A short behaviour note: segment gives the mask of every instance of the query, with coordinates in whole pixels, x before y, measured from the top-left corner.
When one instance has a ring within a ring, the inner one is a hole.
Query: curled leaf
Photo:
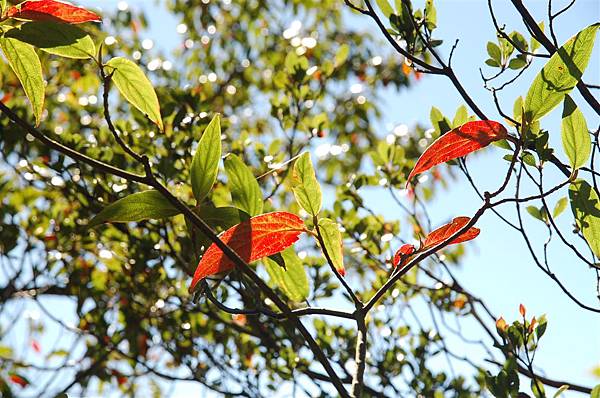
[[[101,22],[102,20],[100,16],[84,8],[73,5],[65,2],[53,0],[28,0],[12,7],[8,10],[6,16],[10,18],[22,19],[36,21],[49,21],[60,22],[70,24],[75,24],[87,22]]]
[[[415,246],[411,244],[403,244],[398,250],[395,254],[393,260],[393,266],[395,267],[402,266],[406,263],[408,259],[416,250]]]
[[[435,246],[445,241],[469,223],[471,219],[463,216],[454,218],[451,222],[440,227],[430,233],[425,240],[420,250],[424,250]],[[472,227],[468,229],[468,230],[452,240],[449,244],[456,244],[471,240],[478,236],[480,232],[480,228]]]
[[[306,230],[302,219],[296,215],[286,212],[272,212],[253,217],[230,228],[221,235],[220,239],[241,257],[245,261],[249,263],[280,252],[286,249],[298,240],[300,234]],[[199,281],[209,276],[228,271],[234,268],[234,264],[214,242],[205,252],[196,269],[189,291],[193,292]]]
[[[395,254],[393,260],[393,267],[401,267],[405,265],[416,252],[421,252],[437,245],[445,241],[467,225],[472,220],[468,217],[456,217],[451,222],[440,227],[430,233],[417,251],[414,245],[410,244],[405,244],[401,246]],[[478,236],[480,231],[477,227],[472,227],[448,243],[448,245],[455,244],[471,240]]]
[[[420,157],[407,179],[407,187],[414,176],[428,170],[434,166],[466,155],[489,145],[490,143],[507,138],[508,134],[506,128],[498,122],[492,121],[473,121],[451,130],[441,136],[430,145]]]

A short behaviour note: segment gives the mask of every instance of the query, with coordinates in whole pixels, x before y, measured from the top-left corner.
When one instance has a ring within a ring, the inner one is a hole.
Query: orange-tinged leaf
[[[29,383],[26,379],[18,375],[14,374],[10,374],[9,377],[9,378],[13,383],[18,385],[23,388],[27,386]]]
[[[499,123],[494,121],[472,121],[451,130],[441,136],[430,145],[420,157],[410,174],[407,180],[407,186],[414,176],[428,170],[434,166],[466,155],[487,146],[492,142],[507,138],[508,133],[505,127]]]
[[[456,217],[451,222],[440,227],[430,233],[423,244],[421,251],[435,246],[445,241],[469,223],[471,219],[468,217]],[[471,227],[468,230],[452,240],[449,244],[455,244],[471,240],[478,236],[480,232],[479,228]]]
[[[219,238],[224,242],[244,260],[249,263],[280,252],[284,250],[298,240],[300,234],[306,231],[303,220],[296,215],[286,212],[272,212],[253,217],[234,226],[224,232]],[[205,252],[197,267],[190,288],[190,292],[194,290],[199,281],[209,276],[228,271],[234,268],[234,263],[213,243]]]
[[[54,0],[29,0],[12,7],[7,11],[7,17],[36,21],[50,21],[71,24],[75,24],[87,22],[102,22],[101,17],[94,13],[83,8],[65,2]]]
[[[416,250],[415,246],[411,244],[403,244],[398,250],[395,254],[393,260],[393,265],[394,267],[403,266],[407,261],[410,255],[414,253]]]

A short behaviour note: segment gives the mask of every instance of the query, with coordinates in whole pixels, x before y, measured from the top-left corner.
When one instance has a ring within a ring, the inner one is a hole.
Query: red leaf
[[[20,376],[15,374],[11,374],[10,376],[9,374],[9,379],[14,383],[19,385],[19,386],[23,388],[27,386],[29,383],[27,380]]]
[[[498,140],[505,139],[508,135],[506,128],[498,122],[492,121],[476,121],[469,122],[446,133],[441,136],[430,145],[420,157],[407,179],[407,186],[414,176],[428,170],[434,166],[466,155],[487,146],[491,143]]]
[[[457,217],[452,220],[452,222],[444,225],[431,232],[427,237],[421,249],[424,250],[435,246],[444,241],[468,224],[471,219],[468,217]],[[455,244],[471,240],[478,236],[481,231],[475,227],[471,227],[465,232],[452,240],[449,244]]]
[[[94,13],[85,9],[65,2],[54,0],[28,0],[10,8],[7,12],[7,17],[36,21],[51,21],[71,24],[75,24],[87,22],[102,22],[101,17]]]
[[[410,255],[414,253],[416,250],[415,246],[411,244],[403,244],[398,250],[395,254],[393,260],[393,266],[395,267],[404,265],[407,261]]]
[[[273,212],[253,217],[232,227],[223,233],[220,238],[243,259],[249,263],[282,251],[297,241],[300,234],[305,231],[305,225],[301,218],[296,215],[285,212]],[[213,243],[205,252],[197,267],[189,291],[193,291],[199,281],[209,276],[234,269],[234,263]]]
[[[413,244],[405,244],[401,246],[395,254],[393,260],[393,267],[402,267],[408,262],[414,253],[423,251],[445,241],[458,231],[468,224],[471,219],[468,217],[455,217],[452,222],[444,225],[431,232],[427,237],[425,241],[417,251]],[[468,228],[468,230],[452,240],[449,244],[455,244],[471,240],[478,236],[481,231],[475,227]]]

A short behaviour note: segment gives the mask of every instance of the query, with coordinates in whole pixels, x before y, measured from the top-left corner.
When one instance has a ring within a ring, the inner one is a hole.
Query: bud
[[[526,309],[524,305],[522,304],[520,304],[519,307],[519,312],[523,318],[524,316],[525,318],[526,313]]]
[[[338,268],[337,271],[342,277],[345,277],[346,273],[345,268],[341,267],[343,268]]]
[[[496,327],[498,331],[500,333],[505,331],[508,327],[507,323],[506,322],[503,318],[504,317],[500,317],[496,322]]]
[[[528,329],[528,333],[533,333],[534,328],[537,322],[536,318],[534,317],[533,317],[529,325]]]

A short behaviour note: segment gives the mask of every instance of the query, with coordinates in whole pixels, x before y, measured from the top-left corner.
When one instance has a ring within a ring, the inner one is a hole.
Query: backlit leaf
[[[339,274],[343,276],[345,275],[345,271],[343,255],[343,243],[340,229],[337,223],[327,218],[323,218],[318,221],[321,236],[326,250],[335,268]]]
[[[53,0],[29,0],[14,6],[8,10],[7,17],[37,21],[52,21],[70,24],[75,24],[87,22],[102,22],[101,17],[94,13],[85,9],[65,2]]]
[[[160,105],[156,93],[152,84],[138,65],[130,60],[120,57],[114,57],[106,63],[108,73],[112,73],[112,81],[126,100],[143,113],[162,130],[163,124],[160,112]]]
[[[394,13],[394,11],[388,0],[376,0],[377,4],[379,7],[381,11],[386,18],[387,19],[390,15]]]
[[[221,139],[220,116],[216,114],[205,130],[199,142],[191,164],[190,175],[193,194],[199,204],[205,198],[210,191],[217,177],[219,163],[221,156]]]
[[[241,210],[232,206],[216,207],[204,202],[201,206],[197,206],[193,210],[196,214],[214,230],[218,232],[222,232],[250,218],[250,216]],[[209,237],[204,234],[194,226],[192,222],[186,218],[186,224],[198,256],[202,247],[208,248],[212,242]]]
[[[562,115],[562,119],[561,132],[563,147],[568,158],[573,171],[583,166],[589,158],[591,151],[591,139],[585,118],[572,99],[566,95],[564,102],[564,107]]]
[[[171,217],[181,212],[176,208],[159,192],[155,190],[148,190],[141,192],[135,193],[118,200],[105,208],[95,217],[90,222],[87,226],[93,227],[106,222],[135,222],[147,219],[158,219]]]
[[[78,27],[59,23],[49,22],[29,22],[8,31],[4,37],[11,37],[30,44],[48,53],[70,58],[79,59],[87,59],[93,57],[96,52],[94,43],[90,36],[84,31]]]
[[[434,166],[466,155],[470,153],[485,147],[492,142],[507,138],[507,129],[499,123],[494,121],[476,121],[469,122],[444,134],[431,144],[420,157],[410,174],[407,180],[407,186],[414,176],[428,170]]]
[[[465,105],[461,105],[457,110],[452,123],[453,128],[455,128],[461,126],[466,123],[467,123],[468,119],[468,111]]]
[[[17,39],[5,37],[0,37],[0,46],[10,66],[17,76],[31,104],[36,121],[36,126],[40,123],[43,110],[45,93],[44,81],[42,73],[41,63],[37,54],[32,46]]]
[[[449,121],[441,112],[438,108],[432,106],[430,113],[430,120],[435,131],[439,135],[443,134],[451,129],[451,126]]]
[[[236,155],[231,154],[225,158],[224,163],[225,169],[229,179],[228,186],[231,192],[233,202],[236,207],[244,211],[249,215],[253,216],[261,214],[263,210],[263,202],[261,190],[256,179],[246,164]]]
[[[600,24],[597,23],[586,28],[570,39],[556,51],[535,78],[527,94],[524,105],[528,121],[535,121],[554,109],[575,86],[582,76],[588,64],[593,49],[595,37]]]
[[[571,185],[569,189],[569,195],[572,209],[577,225],[594,254],[600,258],[600,205],[598,196],[593,188],[585,180],[577,179]]]
[[[225,243],[244,260],[249,263],[280,252],[289,247],[298,240],[300,234],[305,231],[304,221],[296,215],[285,212],[272,212],[253,217],[234,226],[223,233],[220,238]],[[209,276],[228,271],[234,268],[234,263],[213,243],[205,252],[196,269],[190,288],[190,292],[194,290],[199,281]]]
[[[321,188],[316,176],[311,159],[310,154],[306,152],[298,158],[294,164],[292,173],[293,187],[293,192],[298,203],[306,212],[314,216],[318,214],[321,208],[322,198]]]
[[[280,253],[285,265],[285,269],[274,261],[268,258],[265,262],[266,269],[272,281],[283,290],[292,301],[301,302],[307,299],[309,294],[309,284],[305,269],[300,259],[293,249],[289,248]]]
[[[568,202],[566,197],[562,197],[564,198],[559,199],[556,204],[553,211],[553,217],[556,218],[566,209]]]
[[[443,242],[468,224],[472,220],[468,217],[456,217],[451,222],[440,227],[430,233],[425,240],[420,250],[425,250],[435,246]],[[478,236],[480,232],[479,228],[472,227],[448,243],[449,244],[456,244],[471,240]]]

